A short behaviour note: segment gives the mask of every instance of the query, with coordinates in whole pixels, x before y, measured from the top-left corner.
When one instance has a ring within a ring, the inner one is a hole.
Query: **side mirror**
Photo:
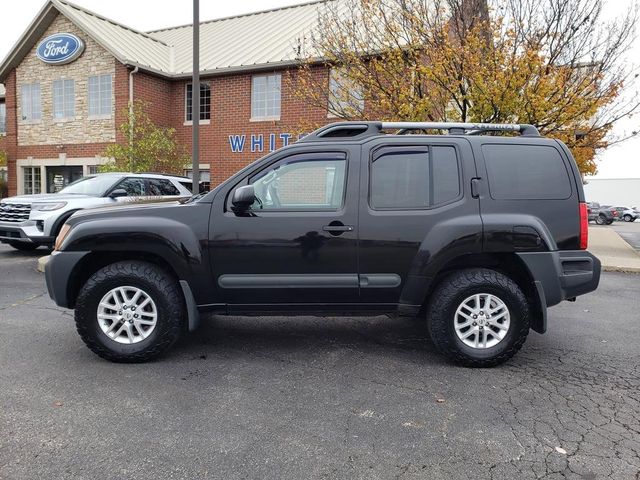
[[[109,195],[110,198],[115,199],[121,197],[125,197],[128,195],[126,190],[124,189],[114,189]]]
[[[233,195],[232,202],[233,206],[238,210],[246,210],[254,203],[255,199],[255,193],[253,185],[247,185],[236,189]]]

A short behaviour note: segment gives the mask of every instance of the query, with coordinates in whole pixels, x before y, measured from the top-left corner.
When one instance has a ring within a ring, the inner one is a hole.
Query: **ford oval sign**
[[[84,49],[84,42],[75,35],[68,33],[61,33],[52,35],[44,39],[38,46],[36,52],[37,57],[45,63],[59,65],[70,63],[79,57],[82,53]]]

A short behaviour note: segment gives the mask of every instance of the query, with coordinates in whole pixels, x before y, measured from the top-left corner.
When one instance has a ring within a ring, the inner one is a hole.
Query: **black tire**
[[[634,221],[634,219],[631,215],[627,214],[625,214],[623,218],[625,222],[630,222]]]
[[[607,220],[606,225],[610,225],[614,223],[614,220],[612,219],[608,221]]]
[[[598,215],[595,220],[596,224],[600,225],[604,225],[606,223],[606,219],[605,219],[604,215]]]
[[[429,333],[437,349],[449,359],[459,364],[469,367],[492,367],[503,363],[515,355],[525,342],[530,329],[530,317],[529,306],[525,296],[516,283],[504,274],[488,269],[469,269],[454,272],[443,279],[432,293],[427,315]],[[486,293],[499,297],[509,309],[510,325],[506,335],[501,341],[492,347],[481,349],[466,345],[456,334],[454,325],[456,311],[459,305],[471,295]]]
[[[184,324],[185,314],[184,301],[176,281],[172,276],[154,264],[138,261],[123,261],[106,266],[92,275],[81,289],[76,302],[75,311],[76,328],[82,339],[91,350],[102,358],[118,363],[136,363],[148,361],[159,356],[171,347],[179,337]],[[99,326],[97,318],[98,304],[105,294],[116,287],[125,285],[140,288],[151,296],[157,307],[158,313],[157,324],[148,337],[134,344],[119,343],[107,336]]]
[[[13,242],[9,242],[9,245],[15,249],[22,251],[32,251],[38,248],[39,246],[38,244],[23,242],[15,242],[11,241]]]

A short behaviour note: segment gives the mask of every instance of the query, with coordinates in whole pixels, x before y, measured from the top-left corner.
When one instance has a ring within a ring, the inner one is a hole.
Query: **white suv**
[[[0,202],[0,242],[7,243],[18,250],[32,250],[42,245],[52,246],[61,227],[70,216],[79,210],[95,207],[100,207],[150,199],[176,200],[191,197],[191,178],[154,174],[105,173],[81,178],[56,193],[15,196],[4,199]]]

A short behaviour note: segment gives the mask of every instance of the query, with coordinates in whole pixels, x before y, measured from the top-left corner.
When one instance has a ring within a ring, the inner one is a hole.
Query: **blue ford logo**
[[[75,35],[68,33],[63,33],[59,34],[55,34],[45,38],[37,47],[36,54],[39,59],[46,63],[59,65],[72,62],[80,56],[84,49],[84,42]]]

